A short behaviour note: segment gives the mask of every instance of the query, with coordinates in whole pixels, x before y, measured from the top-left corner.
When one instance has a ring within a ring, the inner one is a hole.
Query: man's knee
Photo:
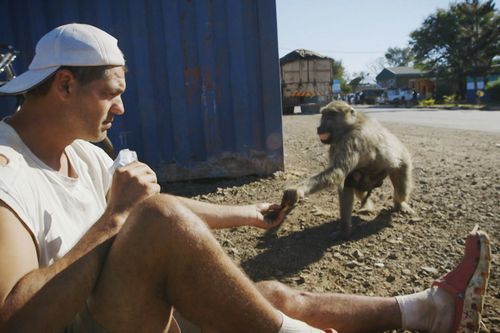
[[[162,243],[166,242],[172,237],[180,238],[191,235],[202,234],[208,230],[205,224],[202,220],[186,207],[176,197],[166,194],[159,194],[151,197],[138,204],[138,205],[132,212],[120,233],[137,238],[148,243],[153,242],[157,240]]]

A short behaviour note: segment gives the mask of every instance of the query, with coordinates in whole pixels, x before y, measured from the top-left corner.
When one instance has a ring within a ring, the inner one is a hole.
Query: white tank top
[[[65,150],[71,165],[76,174],[76,178],[64,176],[49,167],[30,151],[12,127],[3,121],[0,121],[0,154],[5,156],[9,160],[6,166],[0,166],[0,200],[4,201],[20,218],[32,235],[37,248],[40,267],[48,266],[68,252],[98,219],[102,214],[106,206],[106,194],[111,184],[111,176],[108,171],[113,161],[99,148],[83,140],[76,140]]]

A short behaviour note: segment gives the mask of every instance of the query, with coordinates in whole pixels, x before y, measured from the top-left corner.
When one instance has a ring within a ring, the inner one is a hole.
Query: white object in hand
[[[112,165],[109,169],[109,173],[113,174],[115,170],[119,167],[121,167],[129,164],[133,162],[138,160],[136,152],[128,149],[122,149],[118,154]]]

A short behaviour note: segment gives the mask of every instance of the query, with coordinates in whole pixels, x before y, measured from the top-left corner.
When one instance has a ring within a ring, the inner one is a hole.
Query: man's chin
[[[102,141],[106,139],[107,137],[107,131],[105,131],[94,137],[86,140],[92,143],[97,143]]]

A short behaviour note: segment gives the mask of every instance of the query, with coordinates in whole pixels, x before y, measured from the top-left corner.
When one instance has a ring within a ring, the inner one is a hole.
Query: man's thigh
[[[90,297],[88,302],[90,313],[97,322],[111,333],[142,332],[161,332],[168,327],[173,310],[171,305],[167,302],[165,292],[165,274],[163,270],[162,250],[156,245],[160,242],[154,237],[159,237],[152,226],[134,221],[134,213],[129,219],[115,239],[109,251],[94,291]]]

